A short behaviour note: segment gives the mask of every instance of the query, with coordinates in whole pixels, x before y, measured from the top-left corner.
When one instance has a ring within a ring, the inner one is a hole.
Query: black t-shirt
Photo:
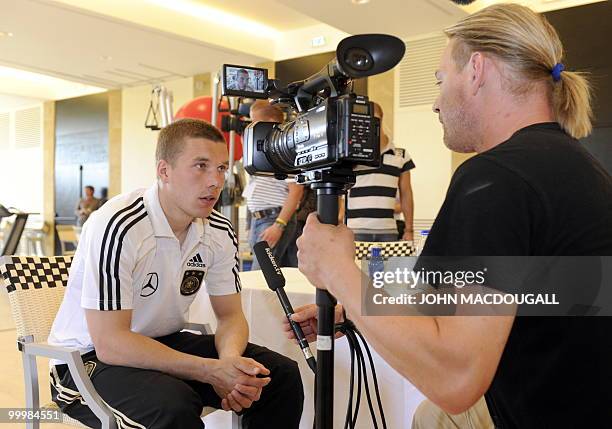
[[[612,178],[579,142],[565,134],[557,123],[541,123],[519,130],[507,141],[466,161],[454,174],[445,200],[428,237],[423,254],[435,256],[460,256],[479,255],[502,256],[533,256],[612,255]],[[515,320],[493,381],[485,397],[497,428],[579,428],[612,426],[612,317],[519,317]]]

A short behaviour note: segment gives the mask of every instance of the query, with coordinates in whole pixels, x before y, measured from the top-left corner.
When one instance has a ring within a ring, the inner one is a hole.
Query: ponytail
[[[579,139],[588,136],[592,130],[592,120],[591,95],[590,86],[583,73],[563,71],[560,75],[559,81],[553,83],[553,91],[552,98],[554,115],[557,121],[566,132],[574,138]]]

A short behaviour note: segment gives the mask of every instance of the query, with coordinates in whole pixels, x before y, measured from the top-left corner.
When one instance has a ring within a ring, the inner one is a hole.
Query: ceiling
[[[225,11],[229,13],[238,14],[252,20],[257,21],[283,32],[314,25],[319,24],[319,21],[299,12],[291,7],[285,5],[283,1],[267,0],[206,0],[197,0],[197,3],[211,6]]]
[[[334,50],[337,42],[348,34],[375,32],[393,34],[404,39],[439,30],[466,15],[468,10],[485,6],[497,0],[479,0],[468,8],[461,8],[448,0],[373,0],[359,5],[349,0],[53,0],[0,0],[0,66],[27,71],[68,81],[67,89],[51,91],[32,84],[31,75],[20,83],[14,79],[0,79],[0,94],[49,99],[67,98],[112,88],[120,88],[160,82],[216,70],[224,63],[255,64],[265,61],[284,59]],[[570,6],[586,0],[523,0],[538,9]],[[315,48],[311,47],[311,38],[324,36],[328,44]],[[2,32],[12,32],[12,37],[1,37]]]
[[[302,0],[279,0],[285,5],[304,14],[350,34],[368,33],[383,33],[395,35],[402,38],[406,38],[439,30],[455,22],[467,13],[449,0],[372,0],[367,3],[359,5],[352,4],[351,0],[311,0],[307,2]]]
[[[4,66],[0,65],[0,94],[6,94],[12,96],[43,100],[57,99],[75,97],[104,91],[106,89],[64,79],[60,79],[46,74],[35,73]],[[0,102],[0,109],[6,106]]]
[[[14,36],[0,38],[0,66],[28,71],[102,88],[117,88],[152,83],[184,77],[212,70],[224,63],[257,63],[265,58],[217,46],[212,46],[202,41],[107,17],[68,7],[59,3],[34,0],[0,0],[0,31],[10,31]],[[0,80],[0,93],[22,96],[38,96],[39,88],[33,87],[31,93],[20,85]],[[40,98],[55,98],[55,94],[42,94]],[[67,97],[75,96],[68,92]]]

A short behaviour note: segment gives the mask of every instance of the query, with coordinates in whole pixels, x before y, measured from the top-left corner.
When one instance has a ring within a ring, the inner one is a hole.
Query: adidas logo
[[[189,267],[203,268],[207,265],[204,264],[202,259],[199,253],[198,253],[188,261],[186,265]]]

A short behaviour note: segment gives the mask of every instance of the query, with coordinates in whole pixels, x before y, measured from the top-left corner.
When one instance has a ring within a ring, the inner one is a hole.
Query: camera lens
[[[284,173],[288,173],[293,171],[296,154],[295,142],[293,138],[293,132],[295,124],[295,121],[291,121],[275,126],[270,135],[270,137],[267,142],[266,154],[271,164],[275,166],[277,170]]]
[[[369,52],[364,49],[355,47],[356,48],[351,48],[346,51],[344,59],[345,63],[356,70],[361,71],[366,71],[370,70],[373,66],[373,61],[372,57]]]

